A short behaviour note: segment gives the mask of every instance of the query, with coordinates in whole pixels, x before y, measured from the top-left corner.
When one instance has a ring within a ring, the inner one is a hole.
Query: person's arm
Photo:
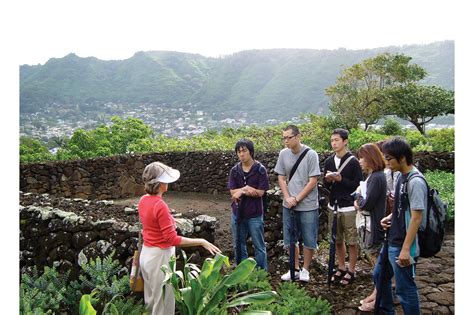
[[[279,175],[278,178],[279,185],[281,190],[282,191],[285,203],[287,204],[289,208],[296,206],[297,202],[296,203],[296,198],[292,196],[290,196],[286,180],[286,176]]]
[[[410,266],[410,249],[415,238],[420,225],[422,221],[422,210],[410,210],[411,216],[409,224],[407,231],[399,257],[400,264],[403,266]]]
[[[214,245],[206,240],[202,238],[190,238],[182,237],[180,243],[176,246],[183,247],[189,247],[200,246],[204,248],[214,255],[221,252],[219,248]]]
[[[315,176],[311,176],[313,177],[310,177],[308,182],[304,187],[302,191],[300,192],[295,196],[296,202],[297,203],[301,202],[316,186],[317,188],[317,177]]]
[[[383,195],[385,200],[386,194],[386,182],[385,177],[377,177],[379,176],[369,179],[367,185],[366,198],[364,198],[359,194],[356,201],[357,201],[358,207],[362,210],[366,210],[370,212],[375,209],[376,204],[380,197],[380,195]],[[385,185],[383,184],[385,180]]]

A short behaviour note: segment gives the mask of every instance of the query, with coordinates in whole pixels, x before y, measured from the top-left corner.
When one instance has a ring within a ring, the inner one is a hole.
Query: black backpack
[[[417,233],[420,252],[420,257],[431,257],[437,254],[441,249],[445,233],[445,229],[447,208],[447,204],[440,197],[438,190],[434,189],[431,189],[425,178],[423,176],[415,174],[409,177],[404,183],[404,190],[403,192],[405,195],[408,202],[407,183],[413,178],[419,177],[423,179],[426,185],[428,192],[426,215],[423,215],[423,220]],[[409,214],[410,207],[408,205],[407,210]]]

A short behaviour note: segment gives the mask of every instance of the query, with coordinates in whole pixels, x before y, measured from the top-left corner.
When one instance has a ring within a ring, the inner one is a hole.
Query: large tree
[[[390,113],[410,122],[424,135],[426,124],[433,120],[435,117],[450,114],[454,114],[454,91],[444,89],[437,86],[426,86],[412,83],[406,85],[393,87],[387,90],[388,110]]]
[[[367,59],[344,70],[341,76],[337,77],[336,84],[327,88],[326,93],[331,99],[330,109],[334,116],[344,122],[347,128],[356,128],[359,124],[363,123],[366,131],[370,125],[375,123],[386,114],[387,102],[385,91],[389,87],[405,85],[409,83],[423,79],[426,75],[426,71],[421,67],[415,64],[413,65],[409,64],[412,58],[401,54],[392,55],[388,53],[384,53],[372,58]]]

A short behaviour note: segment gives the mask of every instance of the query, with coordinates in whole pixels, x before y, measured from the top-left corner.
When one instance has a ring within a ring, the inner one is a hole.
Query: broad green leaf
[[[224,280],[224,285],[229,286],[227,287],[232,286],[237,284],[247,279],[254,269],[256,265],[256,261],[252,258],[247,258],[241,262],[231,274],[229,277]]]
[[[233,307],[241,305],[256,304],[268,304],[274,301],[278,296],[278,294],[274,291],[264,291],[246,295],[235,299],[231,301],[228,303],[228,307]]]
[[[93,300],[92,299],[91,295],[86,294],[81,297],[79,308],[79,314],[82,315],[96,315],[96,311],[93,307],[91,301]]]

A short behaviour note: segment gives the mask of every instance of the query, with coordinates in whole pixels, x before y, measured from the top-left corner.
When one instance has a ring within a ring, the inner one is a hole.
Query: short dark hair
[[[243,138],[243,139],[238,140],[235,146],[235,153],[237,154],[239,149],[241,148],[245,148],[248,149],[253,160],[254,156],[254,145],[252,141],[248,139]]]
[[[341,128],[337,128],[335,129],[334,129],[331,135],[333,135],[338,134],[343,140],[347,140],[349,136],[349,134],[348,130]]]
[[[283,131],[292,130],[293,135],[297,135],[300,134],[299,128],[295,125],[290,125],[286,126],[283,130]]]
[[[386,142],[383,146],[383,153],[391,156],[395,158],[399,163],[404,155],[406,159],[407,165],[413,165],[413,153],[411,148],[407,141],[402,138],[397,136],[393,138]]]

